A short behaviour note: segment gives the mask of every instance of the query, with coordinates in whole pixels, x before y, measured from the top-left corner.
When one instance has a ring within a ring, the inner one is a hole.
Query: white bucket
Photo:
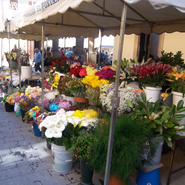
[[[184,105],[182,106],[185,106],[185,97],[183,99],[183,94],[179,92],[176,92],[172,91],[173,97],[173,101],[172,101],[174,105],[178,106],[177,105],[177,103],[181,100],[183,100],[184,101]],[[181,131],[176,131],[176,135],[177,134],[181,136],[185,136],[185,132]],[[179,122],[178,121],[179,125],[185,125],[185,118],[181,118],[183,119]],[[179,113],[181,114],[185,114],[185,112],[181,112],[183,113]]]
[[[21,75],[23,79],[28,79],[32,78],[32,66],[21,66]]]
[[[154,102],[154,103],[158,100],[159,100],[162,88],[160,87],[147,87],[143,90],[145,91],[147,100],[149,100],[149,102]]]
[[[71,101],[72,102],[72,106],[76,105],[75,104],[75,97],[73,97],[65,96],[64,99],[68,101]]]
[[[70,151],[65,151],[65,147],[64,146],[60,146],[53,144],[51,144],[52,158],[53,159],[52,164],[54,170],[58,172],[62,172],[62,173],[70,171],[72,169],[72,165],[73,153]]]

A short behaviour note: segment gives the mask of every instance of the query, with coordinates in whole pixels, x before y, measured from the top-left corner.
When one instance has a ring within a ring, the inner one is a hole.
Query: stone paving
[[[80,171],[78,162],[74,163],[71,171],[67,173],[61,173],[55,172],[52,168],[52,164],[51,151],[47,148],[46,144],[46,140],[39,137],[35,137],[33,133],[31,124],[27,124],[22,122],[21,117],[17,117],[14,112],[5,112],[4,105],[0,103],[0,185],[71,185],[78,185],[80,182]],[[162,156],[162,162],[164,165],[160,170],[160,177],[161,185],[166,185],[166,181],[168,173],[169,167],[170,157],[171,151]],[[178,168],[180,166],[185,165],[185,148],[183,142],[180,148],[179,146],[176,153],[176,158],[174,168]],[[171,176],[171,181],[170,185],[185,185],[185,169],[176,173]],[[93,178],[94,185],[101,185],[104,179],[104,175],[100,174],[94,173]],[[134,176],[132,179],[132,185],[136,185]]]

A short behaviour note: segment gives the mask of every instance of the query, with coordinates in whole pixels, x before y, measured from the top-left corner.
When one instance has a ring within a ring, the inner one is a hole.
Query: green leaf
[[[166,121],[169,116],[169,112],[164,112],[162,115],[161,119],[162,121]]]
[[[180,113],[185,112],[185,107],[179,109],[178,108],[177,113]]]
[[[156,128],[156,126],[155,122],[151,122],[150,125],[151,128]]]
[[[181,118],[174,117],[174,118],[169,121],[173,123],[174,123],[174,124],[182,120],[181,119]]]
[[[127,100],[126,102],[129,107],[133,108],[133,105],[131,101]]]
[[[165,122],[165,126],[168,128],[173,128],[174,126],[175,125],[171,122],[167,122],[166,124]]]
[[[182,100],[180,100],[177,105],[177,111],[182,108],[183,108],[184,101]]]
[[[169,147],[172,148],[173,144],[172,145],[172,141],[168,141],[166,142]]]
[[[159,100],[155,102],[157,103],[154,104],[154,110],[153,108],[154,112],[158,110],[159,108]]]
[[[145,104],[147,100],[146,99],[146,95],[143,91],[141,94],[141,97],[144,103],[145,101]]]
[[[180,118],[181,119],[185,117],[185,114],[180,114],[173,116],[176,118]]]
[[[139,108],[139,109],[144,108],[145,109],[146,108],[145,103],[139,100],[137,101]],[[137,108],[138,108],[138,107],[137,106]]]
[[[155,123],[159,125],[162,125],[162,122],[159,120],[154,120]]]

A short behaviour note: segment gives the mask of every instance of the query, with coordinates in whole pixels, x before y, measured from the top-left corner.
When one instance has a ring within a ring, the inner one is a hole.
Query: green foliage
[[[69,122],[62,133],[62,137],[60,138],[47,138],[47,142],[52,143],[56,144],[54,145],[65,146],[65,149],[68,150],[72,147],[72,139],[73,137],[77,137],[79,136],[80,126],[78,125],[75,126],[70,123]]]
[[[181,119],[185,117],[185,114],[179,114],[185,111],[185,107],[183,107],[184,101],[180,100],[177,105],[178,106],[172,105],[172,107],[171,108],[167,106],[160,104],[158,100],[155,103],[147,101],[146,100],[146,95],[145,93],[141,93],[141,100],[143,101],[137,100],[138,105],[133,109],[133,113],[131,113],[133,117],[135,120],[139,120],[145,123],[145,127],[149,127],[152,128],[154,137],[155,136],[163,136],[165,140],[169,147],[172,147],[172,139],[179,137],[180,136],[176,134],[176,130],[182,131],[185,127],[185,125],[181,126],[179,126],[178,122],[182,120]],[[131,102],[128,104],[132,109],[133,105],[132,107],[130,106]]]
[[[93,149],[92,147],[94,139],[94,136],[90,134],[82,135],[82,133],[77,137],[73,136],[72,139],[72,145],[71,150],[74,154],[75,156],[84,161],[88,161],[89,159],[89,155]]]
[[[7,99],[8,99],[8,96],[10,95],[5,94],[3,98],[1,98],[3,104],[5,104]]]
[[[182,55],[183,55],[181,51],[178,51],[175,56],[172,52],[168,53],[163,50],[161,53],[162,55],[160,59],[160,61],[164,64],[170,64],[172,66],[176,67],[177,65],[181,67],[179,68],[185,68],[184,59],[182,59]]]
[[[129,184],[129,175],[134,174],[136,169],[141,163],[141,154],[143,150],[143,143],[150,139],[152,132],[150,127],[145,127],[145,124],[136,120],[133,121],[130,115],[123,115],[116,119],[114,136],[113,149],[111,167],[111,174],[116,176],[124,180]],[[99,121],[97,128],[94,135],[95,139],[93,143],[92,148],[94,148],[90,154],[88,163],[95,171],[100,172],[105,172],[107,154],[109,137],[110,125],[110,119],[106,119],[108,121],[100,120]]]
[[[62,77],[59,81],[58,86],[58,88],[57,88],[60,94],[63,94],[67,96],[73,96],[72,92],[69,90],[68,86],[66,86],[66,82],[67,83],[72,80],[72,77],[70,76],[66,76]]]

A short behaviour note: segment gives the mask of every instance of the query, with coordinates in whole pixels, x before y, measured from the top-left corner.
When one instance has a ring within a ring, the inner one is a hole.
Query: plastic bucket
[[[15,112],[16,116],[21,116],[21,110],[17,111],[19,112]]]
[[[32,66],[21,66],[21,74],[23,79],[28,79],[32,78]]]
[[[33,124],[33,131],[35,136],[37,137],[41,137],[42,135],[42,133],[38,127],[38,125],[37,124]]]
[[[70,151],[65,151],[65,147],[64,146],[60,146],[53,144],[51,145],[52,155],[52,160],[53,158],[52,165],[54,170],[58,172],[62,172],[62,173],[70,171],[72,169],[72,165],[73,153]]]
[[[154,102],[154,103],[158,100],[159,100],[162,88],[160,87],[147,87],[143,90],[145,91],[147,100],[149,100],[149,102]]]
[[[8,112],[14,112],[14,105],[12,105],[6,102],[5,105],[5,111]]]
[[[159,168],[152,171],[145,173],[143,171],[139,170],[139,173],[137,179],[136,178],[137,185],[160,185],[159,174],[159,169]]]

